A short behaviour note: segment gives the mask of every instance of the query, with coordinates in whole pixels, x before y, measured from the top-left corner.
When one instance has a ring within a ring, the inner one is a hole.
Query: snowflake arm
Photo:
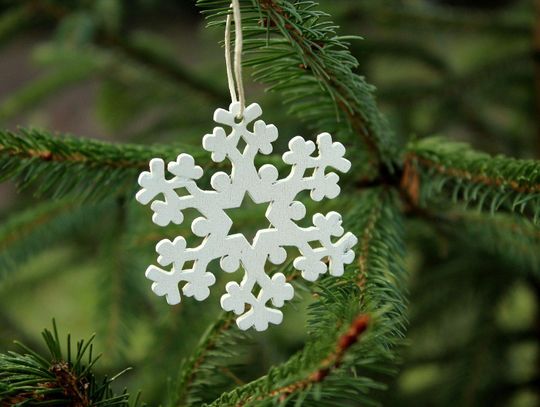
[[[300,248],[302,256],[296,258],[293,265],[297,269],[302,273],[303,278],[309,281],[315,281],[320,274],[324,274],[328,270],[330,275],[338,277],[344,274],[344,265],[349,264],[354,260],[354,253],[351,249],[356,245],[357,239],[353,234],[349,232],[343,235],[344,231],[341,225],[342,222],[341,217],[337,212],[330,212],[325,216],[318,214],[314,215],[313,220],[316,238],[323,247],[313,249],[308,243]],[[331,237],[338,237],[342,237],[335,243],[331,242]],[[323,260],[328,258],[328,267]]]
[[[283,155],[283,161],[293,166],[288,177],[274,183],[275,189],[272,193],[274,199],[268,217],[276,228],[287,232],[281,234],[284,241],[280,243],[286,246],[296,246],[303,255],[295,260],[294,267],[301,271],[304,278],[309,281],[314,281],[328,270],[331,275],[338,276],[343,274],[345,264],[350,264],[354,258],[354,253],[351,249],[357,242],[356,237],[350,233],[343,236],[342,219],[338,212],[331,212],[324,216],[320,214],[314,215],[313,220],[314,226],[310,228],[301,228],[292,221],[303,219],[305,215],[305,208],[302,203],[294,200],[299,193],[306,190],[310,191],[312,199],[318,201],[326,197],[331,199],[336,197],[340,191],[338,184],[339,178],[337,174],[333,172],[325,174],[327,168],[333,168],[342,172],[347,172],[351,166],[350,161],[344,158],[345,150],[344,146],[338,142],[333,142],[331,136],[327,133],[322,133],[317,138],[318,156],[312,156],[315,150],[315,143],[298,136],[293,138],[289,143],[289,151]],[[314,248],[308,243],[317,241],[322,247]],[[309,169],[313,169],[313,174],[308,177],[303,176]],[[335,243],[331,242],[331,237],[342,237]],[[324,262],[327,258],[329,265]]]
[[[241,315],[237,320],[237,324],[241,330],[246,330],[253,326],[258,331],[266,330],[269,323],[276,324],[280,324],[283,318],[282,311],[267,306],[267,302],[271,301],[274,306],[279,308],[283,306],[285,302],[292,299],[294,295],[294,288],[286,281],[286,277],[281,273],[276,273],[270,278],[264,271],[264,263],[255,269],[256,259],[251,259],[253,263],[250,269],[258,272],[246,273],[240,284],[233,282],[229,282],[226,286],[226,294],[222,296],[221,301],[222,308],[227,311],[233,311],[236,315]],[[256,283],[262,288],[257,296],[253,293]],[[249,310],[245,312],[246,306],[250,306]]]
[[[161,226],[165,226],[170,223],[181,224],[183,220],[182,210],[191,207],[193,200],[191,196],[179,197],[176,190],[184,187],[184,188],[193,190],[196,186],[195,181],[203,175],[203,171],[201,167],[195,165],[193,157],[187,154],[180,154],[175,161],[169,163],[167,168],[175,176],[169,180],[165,177],[165,164],[163,160],[156,158],[151,160],[149,166],[151,171],[146,171],[140,174],[138,181],[142,188],[137,194],[135,199],[145,206],[152,201],[151,208],[154,211],[153,222]],[[161,194],[165,200],[160,200],[154,199]]]

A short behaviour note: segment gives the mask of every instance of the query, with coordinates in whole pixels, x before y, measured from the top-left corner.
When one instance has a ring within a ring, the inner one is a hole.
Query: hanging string
[[[240,6],[239,0],[232,0],[231,5],[233,13],[227,16],[225,31],[225,55],[228,84],[232,101],[240,103],[240,108],[239,117],[242,117],[245,107],[245,95],[244,86],[242,78],[242,63],[243,41]],[[234,63],[231,60],[231,23],[234,19],[235,29]]]
[[[232,102],[237,102],[238,100],[232,67],[231,56],[231,45],[230,41],[231,23],[232,17],[229,13],[227,16],[225,32],[225,56],[227,75],[228,85],[231,97]]]

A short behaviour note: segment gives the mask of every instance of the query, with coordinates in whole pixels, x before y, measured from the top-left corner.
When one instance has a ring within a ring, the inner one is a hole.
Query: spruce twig
[[[137,63],[146,66],[176,82],[189,87],[212,99],[221,102],[227,99],[227,93],[223,90],[197,76],[177,61],[159,53],[158,51],[132,40],[127,40],[104,29],[98,31],[94,37],[96,45],[115,51]],[[72,11],[69,6],[64,6],[59,3],[46,0],[33,0],[19,10],[15,10],[12,19],[20,24],[27,24],[35,18],[54,20],[58,22],[69,16]],[[6,20],[6,29],[11,30],[11,20]],[[0,41],[2,32],[0,30]]]
[[[75,196],[80,199],[102,200],[111,195],[132,194],[137,186],[137,175],[148,167],[149,160],[156,157],[172,161],[181,152],[189,153],[201,164],[209,168],[221,168],[224,164],[213,163],[210,159],[210,154],[189,146],[148,146],[128,144],[116,144],[64,135],[54,135],[46,131],[33,129],[21,129],[17,132],[0,131],[0,180],[15,179],[20,187],[35,186],[37,195],[49,193],[56,197],[68,195]],[[280,167],[284,165],[273,156],[267,156],[257,162],[272,160]]]
[[[340,137],[351,139],[351,132],[361,139],[363,145],[369,152],[367,159],[372,167],[377,167],[381,161],[391,168],[397,153],[396,141],[385,120],[377,109],[372,87],[354,72],[358,64],[349,52],[346,38],[339,37],[332,22],[326,19],[327,15],[316,8],[316,2],[310,1],[297,3],[262,0],[243,2],[243,25],[245,32],[246,65],[253,66],[255,79],[284,95],[286,103],[291,106],[291,111],[318,129],[324,128]],[[199,0],[198,4],[210,15],[210,25],[224,25],[223,17],[228,11],[229,3],[225,1]]]
[[[97,379],[93,373],[92,369],[99,357],[92,354],[92,346],[93,336],[90,340],[78,342],[74,354],[70,353],[72,349],[70,335],[67,340],[68,353],[64,355],[56,326],[53,320],[53,331],[47,330],[43,331],[43,338],[50,352],[49,357],[42,356],[22,344],[18,344],[23,353],[11,352],[0,354],[0,406],[5,407],[17,405],[67,405],[78,407],[100,406],[105,407],[130,407],[129,394],[125,393],[118,395],[114,394],[111,388],[111,384],[114,379]]]
[[[395,196],[381,189],[367,192],[358,199],[358,205],[354,212],[357,224],[350,229],[361,232],[369,221],[365,214],[371,212],[374,206],[381,206],[380,215],[374,220],[369,240],[365,247],[369,254],[365,254],[369,271],[366,275],[366,301],[361,300],[362,295],[357,283],[358,278],[356,270],[349,270],[344,279],[337,281],[331,278],[323,279],[320,284],[316,302],[311,306],[308,339],[304,349],[279,366],[270,369],[267,375],[222,395],[207,406],[232,405],[236,406],[261,405],[268,402],[302,402],[304,406],[318,406],[326,403],[345,403],[352,400],[368,403],[373,400],[366,394],[371,390],[381,388],[381,384],[369,376],[375,371],[391,375],[395,361],[394,352],[402,340],[406,323],[404,314],[405,302],[404,297],[403,245],[400,215],[397,211]],[[371,317],[371,327],[363,341],[356,345],[356,340],[367,324],[366,314]],[[381,256],[388,251],[395,253],[392,262],[383,260]],[[362,374],[351,375],[352,369]]]
[[[424,204],[436,198],[449,197],[455,202],[462,202],[467,205],[475,204],[479,210],[488,209],[492,214],[500,209],[523,214],[528,210],[533,221],[537,223],[540,219],[540,162],[535,160],[522,160],[498,156],[494,157],[472,150],[467,144],[448,141],[438,138],[428,138],[411,144],[405,159],[403,186],[412,202]]]

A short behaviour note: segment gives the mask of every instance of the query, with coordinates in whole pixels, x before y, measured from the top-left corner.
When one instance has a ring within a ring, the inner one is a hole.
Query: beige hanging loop
[[[242,78],[242,61],[243,41],[241,16],[239,0],[232,0],[231,5],[233,13],[227,16],[225,32],[225,55],[227,74],[228,84],[231,96],[232,102],[240,102],[240,117],[242,117],[245,109],[245,95],[244,86]],[[231,61],[231,21],[234,20],[235,28],[234,62]]]

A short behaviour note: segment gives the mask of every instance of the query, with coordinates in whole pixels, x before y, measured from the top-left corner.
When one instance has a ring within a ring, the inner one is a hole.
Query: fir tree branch
[[[423,44],[419,44],[417,41],[394,37],[392,39],[371,37],[369,41],[351,44],[351,51],[359,60],[364,61],[365,57],[372,59],[373,57],[388,56],[400,60],[409,60],[423,63],[424,65],[441,74],[448,74],[450,69],[449,65],[442,55]],[[378,90],[379,98],[380,94]]]
[[[0,18],[0,45],[2,45],[29,26],[29,20],[30,8],[26,5],[13,7],[3,12]]]
[[[247,0],[242,2],[243,25],[246,38],[244,44],[246,59],[245,64],[253,67],[255,79],[267,85],[269,89],[281,92],[291,111],[317,129],[326,129],[343,139],[350,139],[351,132],[360,137],[370,153],[371,165],[376,166],[381,161],[391,166],[397,150],[395,138],[376,106],[372,87],[353,71],[359,65],[349,52],[345,38],[337,36],[334,24],[326,19],[327,15],[317,9],[314,1],[296,2],[277,0],[265,0],[255,1]],[[197,4],[209,14],[212,24],[224,25],[223,16],[229,12],[229,1],[199,0]]]
[[[345,10],[343,18],[355,22],[367,16],[370,22],[375,24],[379,27],[389,27],[396,29],[414,30],[418,31],[423,30],[430,32],[434,29],[439,31],[446,30],[458,33],[469,32],[487,33],[506,37],[530,37],[531,18],[526,14],[516,18],[515,14],[506,13],[490,14],[478,12],[451,10],[449,8],[439,9],[435,7],[428,8],[412,7],[400,2],[395,2],[390,6],[383,7],[368,0],[350,0],[348,10]]]
[[[35,106],[46,99],[54,96],[58,91],[89,78],[95,73],[95,69],[94,65],[81,64],[71,65],[58,67],[55,72],[46,75],[28,83],[28,84],[14,92],[0,104],[0,120],[6,120]]]
[[[144,66],[161,75],[166,77],[174,82],[185,85],[218,103],[222,104],[229,99],[227,91],[207,81],[196,75],[178,62],[175,57],[159,49],[154,42],[149,41],[148,37],[135,36],[125,39],[108,35],[98,39],[97,45],[108,48],[133,61]]]
[[[532,57],[530,52],[515,51],[482,63],[467,72],[458,74],[451,73],[432,83],[407,81],[403,83],[393,83],[390,88],[378,88],[378,94],[381,99],[392,103],[409,104],[413,102],[435,99],[439,101],[442,98],[450,100],[455,100],[457,105],[461,105],[464,96],[460,89],[469,89],[468,94],[484,92],[495,92],[500,89],[495,85],[503,81],[521,82],[528,81],[532,73],[531,65]],[[501,99],[498,103],[505,102]]]
[[[138,40],[137,36],[125,38],[118,36],[100,26],[93,38],[95,45],[113,51],[136,64],[144,66],[176,83],[185,85],[202,94],[221,103],[228,98],[226,91],[201,78],[186,68],[172,55],[164,53],[162,49],[157,49],[154,44]],[[70,8],[59,3],[46,0],[32,0],[25,9],[25,17],[29,19],[37,17],[50,19],[58,22],[70,15]]]
[[[335,371],[341,365],[346,354],[352,346],[358,342],[368,327],[370,319],[368,315],[359,315],[351,324],[347,331],[339,337],[334,351],[330,353],[312,373],[307,378],[291,383],[279,388],[272,390],[265,394],[258,396],[254,401],[261,401],[270,398],[277,398],[280,402],[284,402],[290,396],[303,391],[318,383],[323,382],[327,376]],[[247,404],[251,403],[249,399],[245,403]],[[242,407],[244,404],[238,404],[238,407]]]
[[[447,221],[444,226],[446,233],[454,238],[458,238],[466,243],[468,247],[472,247],[495,256],[505,261],[514,268],[517,267],[525,272],[540,272],[540,229],[529,221],[510,214],[498,213],[490,217],[474,211],[452,211],[443,215]]]
[[[157,157],[173,161],[180,152],[190,153],[198,163],[208,169],[220,168],[224,165],[211,162],[209,153],[189,146],[149,146],[126,144],[115,144],[63,135],[55,136],[45,131],[32,129],[20,129],[17,133],[6,131],[0,131],[0,180],[15,179],[19,187],[35,186],[37,194],[51,193],[55,197],[70,195],[80,199],[101,200],[113,195],[130,194],[135,190],[137,177],[141,171],[147,169],[149,160]],[[273,162],[280,168],[284,164],[276,156],[259,157],[259,162]]]
[[[232,360],[238,365],[238,357],[241,353],[241,342],[246,342],[250,337],[249,333],[238,330],[234,322],[235,317],[232,313],[222,312],[215,322],[209,327],[201,338],[193,356],[182,365],[177,383],[175,387],[175,392],[168,405],[172,407],[181,407],[191,405],[199,405],[202,401],[210,399],[210,391],[221,387],[223,392],[229,388],[223,388],[231,383],[230,379],[237,385],[242,385],[239,380],[227,366]],[[277,270],[286,276],[288,282],[294,282],[300,275],[292,268],[292,264],[288,262]],[[220,376],[224,376],[225,381],[219,382]],[[222,375],[216,375],[216,371],[221,371]]]
[[[366,218],[367,220],[366,225],[359,240],[359,248],[360,248],[357,259],[358,266],[357,283],[362,293],[365,292],[365,286],[368,279],[368,259],[370,251],[370,245],[374,229],[381,215],[381,207],[378,205],[374,205]]]
[[[22,263],[52,245],[64,240],[69,236],[73,239],[73,235],[83,227],[87,229],[88,220],[98,218],[108,211],[109,207],[108,203],[92,206],[80,206],[69,200],[58,200],[60,201],[42,203],[13,215],[0,226],[0,279],[6,276],[8,272],[15,270]]]
[[[453,201],[468,204],[475,204],[481,211],[487,206],[492,213],[503,208],[509,211],[523,213],[528,209],[535,224],[540,219],[540,162],[535,160],[522,160],[498,156],[494,157],[472,150],[467,144],[448,141],[438,138],[430,138],[411,143],[405,158],[405,162],[402,186],[414,204],[424,204],[435,199],[450,195]]]
[[[17,405],[67,405],[78,407],[100,406],[105,407],[129,407],[129,395],[125,393],[118,395],[114,394],[111,388],[111,383],[117,378],[98,380],[92,372],[93,367],[99,357],[93,355],[93,337],[87,341],[79,341],[72,355],[71,339],[68,335],[67,342],[67,354],[62,350],[56,326],[53,321],[53,331],[45,330],[43,334],[43,338],[50,352],[50,356],[42,356],[23,345],[19,345],[25,353],[10,352],[6,354],[0,354],[0,406],[5,407]],[[135,401],[134,407],[139,402]]]
[[[399,200],[394,192],[387,190],[384,186],[368,192],[364,200],[355,211],[361,222],[357,227],[359,239],[357,259],[358,269],[354,280],[359,290],[359,301],[362,307],[369,313],[375,314],[385,310],[378,316],[381,320],[380,324],[385,327],[384,333],[380,333],[390,349],[400,345],[400,341],[405,335],[407,320],[405,313],[407,308],[406,273],[403,259],[405,250],[403,224]],[[388,258],[384,253],[393,253],[392,258]]]
[[[200,370],[201,366],[206,362],[212,350],[218,348],[224,351],[227,347],[227,341],[222,338],[234,328],[234,318],[233,314],[222,312],[215,323],[211,325],[201,338],[196,350],[186,363],[181,368],[177,384],[175,387],[175,397],[170,403],[171,406],[186,406],[191,405],[195,402],[200,402],[196,394],[193,394],[192,387],[201,371]],[[235,343],[231,346],[239,346]],[[238,338],[234,338],[237,343]]]
[[[83,198],[103,199],[110,191],[123,192],[134,189],[137,173],[146,168],[151,157],[165,157],[172,158],[173,154],[164,147],[148,147],[129,145],[117,145],[85,139],[78,139],[67,135],[55,136],[44,131],[22,129],[15,133],[7,131],[0,132],[0,158],[1,180],[14,178],[20,187],[36,185],[38,194],[51,192],[57,197],[69,194],[77,195]]]
[[[366,262],[370,272],[366,274],[366,293],[363,297],[357,283],[359,273],[350,269],[344,278],[338,281],[329,277],[321,281],[317,300],[311,308],[308,338],[305,348],[282,365],[272,368],[267,375],[221,396],[208,406],[240,406],[263,405],[270,402],[298,402],[305,406],[343,405],[351,400],[369,402],[365,394],[371,389],[380,389],[381,385],[369,377],[374,370],[388,374],[392,372],[393,351],[402,339],[405,322],[404,316],[403,249],[401,219],[394,196],[383,189],[368,192],[358,199],[358,207],[354,210],[356,223],[352,230],[360,234],[368,222],[372,223],[370,236],[364,244]],[[381,205],[380,215],[373,215],[370,220],[365,214],[371,212],[374,205]],[[367,327],[367,314],[373,319],[363,341],[356,343]],[[390,260],[384,255],[391,251],[395,256]],[[356,376],[349,374],[355,368]]]
[[[106,223],[112,226],[101,235],[99,254],[102,259],[103,271],[98,277],[98,303],[96,321],[99,328],[99,332],[105,347],[111,354],[111,359],[116,362],[123,362],[126,358],[125,350],[132,344],[131,340],[133,328],[141,314],[145,314],[145,302],[146,287],[140,284],[142,279],[138,263],[133,259],[134,254],[129,252],[126,248],[126,240],[128,236],[128,224],[135,219],[128,219],[128,206],[126,197],[119,196],[110,208],[112,219]]]

